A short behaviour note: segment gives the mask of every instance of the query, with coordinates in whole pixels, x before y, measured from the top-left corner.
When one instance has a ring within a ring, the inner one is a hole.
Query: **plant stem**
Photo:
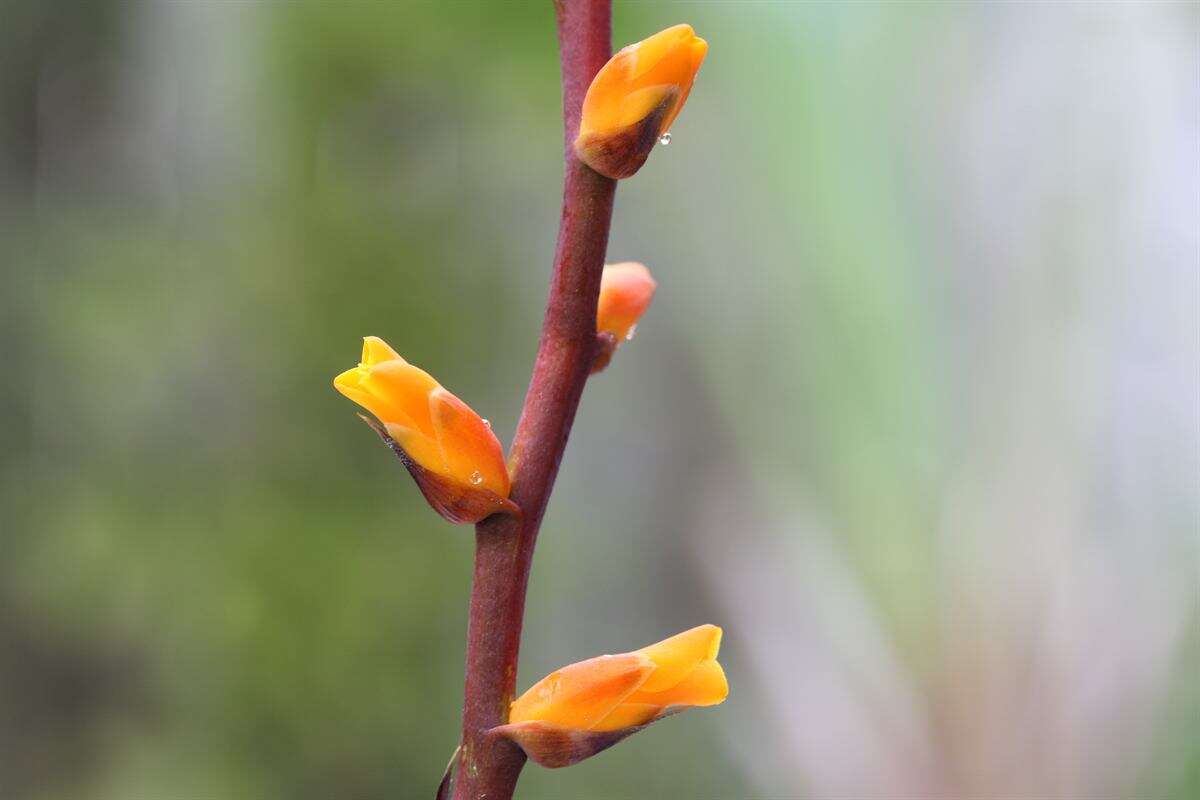
[[[562,74],[565,141],[565,173],[561,220],[546,310],[534,369],[510,453],[511,497],[523,510],[523,516],[495,515],[477,525],[475,565],[469,616],[462,740],[454,797],[458,800],[509,800],[525,761],[524,753],[507,740],[487,735],[489,729],[507,722],[509,704],[513,701],[527,583],[538,532],[596,350],[596,309],[617,182],[597,174],[575,157],[572,144],[578,131],[582,103],[591,80],[611,55],[611,0],[555,0]]]

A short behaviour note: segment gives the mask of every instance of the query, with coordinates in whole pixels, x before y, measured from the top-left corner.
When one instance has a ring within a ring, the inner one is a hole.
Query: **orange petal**
[[[667,28],[628,47],[632,58],[632,63],[629,69],[629,77],[633,80],[643,79],[653,70],[664,62],[672,60],[680,46],[695,38],[694,28],[687,24],[678,24]]]
[[[611,731],[625,728],[643,726],[655,720],[664,709],[663,706],[654,703],[632,702],[627,700],[617,706],[598,722],[592,726],[592,730],[601,731]],[[630,697],[643,694],[635,691]]]
[[[642,685],[655,668],[654,662],[647,657],[636,652],[618,655],[602,656],[567,666],[547,676],[532,687],[512,704],[510,711],[510,722],[538,721],[573,729],[586,729],[607,715],[632,692]]]
[[[663,124],[662,132],[667,131],[681,112],[686,102],[694,84],[694,80],[707,53],[708,47],[706,40],[697,37],[688,45],[688,58],[690,77],[681,86],[680,98]]]
[[[414,479],[423,495],[435,511],[448,521],[455,524],[474,523],[494,514],[501,513],[520,515],[522,510],[512,501],[489,490],[469,486],[422,467],[396,439],[386,427],[369,416],[360,414],[360,418],[370,426],[396,454]]]
[[[636,651],[651,658],[658,668],[640,689],[644,692],[657,692],[670,688],[682,680],[697,667],[700,662],[714,660],[718,654],[722,632],[721,628],[707,623]]]
[[[671,114],[676,106],[680,91],[678,86],[671,84],[658,84],[622,93],[612,123],[614,129],[623,129],[635,125],[649,116],[666,100],[670,100],[670,109],[664,119]],[[655,134],[660,134],[661,130],[655,128]]]
[[[442,451],[436,440],[425,435],[415,429],[396,423],[383,423],[386,431],[404,451],[406,456],[425,470],[438,474],[446,474],[446,469]]]
[[[434,435],[429,409],[428,395],[440,385],[428,373],[402,360],[388,360],[370,367],[360,384],[375,397],[382,410],[370,409],[384,423],[394,422],[419,431],[430,438]]]
[[[670,84],[681,87],[690,86],[694,78],[693,59],[691,42],[697,38],[690,34],[686,39],[677,37],[666,45],[658,59],[653,63],[647,63],[644,69],[640,69],[632,84],[632,89],[657,84]]]
[[[585,96],[581,114],[580,127],[581,134],[585,132],[609,132],[619,127],[618,117],[624,97],[629,91],[631,84],[631,75],[635,60],[634,46],[630,46],[614,55],[601,69],[594,78]]]
[[[650,272],[644,265],[637,262],[625,262],[604,266],[597,312],[597,331],[611,333],[619,341],[623,340],[648,308],[653,298],[657,285]]]
[[[666,690],[655,692],[641,690],[633,692],[622,705],[639,703],[654,704],[662,708],[673,706],[708,706],[718,704],[725,700],[729,693],[728,683],[722,667],[716,660],[708,660],[700,663],[682,680]]]
[[[490,490],[506,498],[510,488],[510,481],[503,454],[503,448],[489,425],[463,401],[440,386],[430,394],[428,399],[435,438],[440,447],[447,474],[463,483]]]
[[[707,41],[700,37],[696,37],[689,43],[689,51],[691,59],[691,67],[693,74],[697,73],[706,57],[708,50],[708,45]]]

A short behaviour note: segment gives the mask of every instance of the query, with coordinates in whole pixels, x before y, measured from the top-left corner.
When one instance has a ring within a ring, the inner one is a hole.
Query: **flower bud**
[[[647,268],[638,262],[625,262],[604,266],[597,310],[597,351],[592,368],[593,373],[603,370],[608,364],[619,343],[632,339],[638,321],[652,301],[657,285]]]
[[[631,176],[642,166],[654,146],[667,131],[682,109],[707,50],[707,42],[695,35],[691,26],[681,23],[618,51],[601,69],[591,83],[583,103],[580,130],[574,145],[577,156],[596,171],[610,178],[619,179]]]
[[[335,377],[334,388],[375,415],[380,424],[367,420],[402,460],[430,505],[450,523],[476,522],[496,512],[519,513],[518,507],[508,499],[510,481],[500,443],[486,421],[424,371],[408,363],[379,337],[365,337],[361,364]]]
[[[657,285],[646,265],[636,262],[624,262],[604,266],[597,309],[597,332],[609,332],[619,340],[631,339],[637,323],[652,301]]]
[[[564,667],[538,682],[511,704],[509,724],[493,729],[496,734],[506,736],[520,746],[532,760],[546,767],[560,767],[576,763],[606,748],[664,716],[696,706],[721,704],[728,694],[728,683],[717,659],[722,630],[714,625],[703,625],[631,653],[601,656]]]

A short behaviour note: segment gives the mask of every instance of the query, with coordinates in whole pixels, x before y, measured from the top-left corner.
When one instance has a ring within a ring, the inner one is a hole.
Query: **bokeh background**
[[[570,660],[631,649],[704,621],[723,625],[732,697],[720,708],[675,717],[572,770],[526,769],[522,798],[1188,798],[1200,796],[1200,13],[1197,3],[615,3],[617,46],[686,20],[711,42],[711,53],[671,143],[619,189],[609,258],[648,262],[661,288],[636,340],[587,388],[533,571],[519,688]],[[429,797],[457,740],[472,536],[431,514],[404,471],[329,382],[357,359],[362,334],[380,334],[492,420],[505,442],[514,430],[535,346],[559,211],[562,135],[551,3],[9,1],[0,8],[0,344],[0,795],[9,800]]]

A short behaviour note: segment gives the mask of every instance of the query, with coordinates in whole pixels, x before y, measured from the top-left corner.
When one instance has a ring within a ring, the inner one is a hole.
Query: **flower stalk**
[[[578,134],[582,104],[590,83],[611,56],[611,0],[555,0],[563,91],[565,170],[562,211],[548,299],[534,368],[510,454],[511,498],[523,511],[522,516],[494,515],[477,524],[475,561],[469,615],[462,737],[454,794],[455,800],[510,799],[527,756],[511,740],[488,732],[508,722],[509,707],[514,698],[518,657],[528,577],[539,528],[581,396],[597,352],[596,311],[617,181],[599,174],[579,160],[572,145]]]

